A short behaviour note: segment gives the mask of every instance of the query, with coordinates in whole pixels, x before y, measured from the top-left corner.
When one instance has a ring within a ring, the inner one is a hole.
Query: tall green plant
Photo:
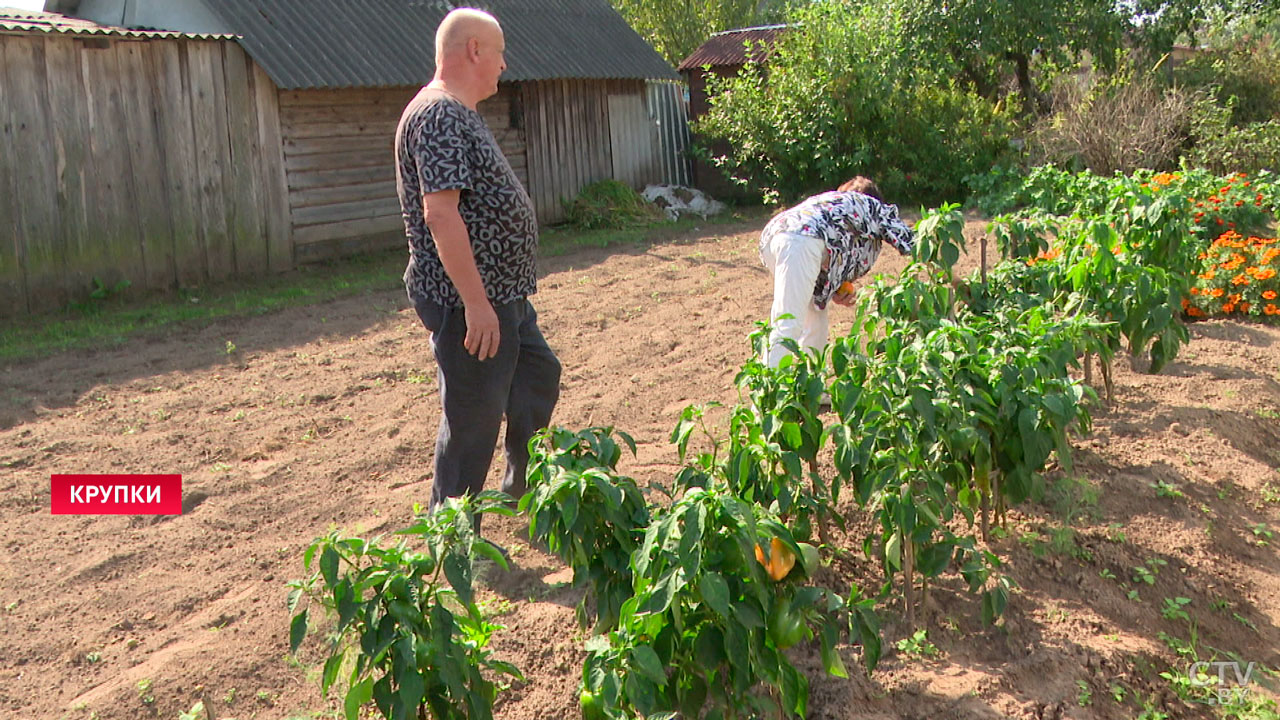
[[[768,367],[760,360],[768,343],[770,329],[762,322],[750,338],[755,351],[736,377],[736,383],[751,401],[732,409],[727,436],[721,443],[714,438],[714,452],[703,454],[677,478],[676,492],[692,486],[706,487],[709,481],[720,478],[740,498],[768,507],[785,519],[792,531],[805,540],[811,539],[815,520],[824,543],[829,538],[826,523],[833,521],[843,528],[843,519],[835,510],[841,487],[827,484],[819,471],[819,458],[824,442],[824,427],[821,417],[826,389],[826,354],[803,352],[792,339],[783,339],[791,354],[783,358],[776,369]],[[700,410],[687,408],[672,435],[682,462],[688,462],[688,445],[693,428],[702,422]]]
[[[782,17],[788,2],[784,0],[701,0],[695,3],[682,0],[610,0],[613,6],[637,32],[673,65],[678,65],[714,32],[778,22]]]
[[[594,615],[599,630],[615,627],[622,602],[631,596],[630,558],[650,520],[645,498],[633,480],[615,471],[622,452],[614,434],[635,454],[635,441],[626,433],[609,428],[591,428],[577,432],[556,428],[541,432],[531,441],[530,490],[520,501],[519,510],[528,516],[530,539],[545,541],[550,549],[574,570],[574,584],[588,589],[577,609],[579,621],[584,627]]]
[[[345,717],[355,720],[370,701],[387,720],[418,720],[427,716],[441,720],[489,720],[498,689],[495,675],[523,678],[516,666],[494,658],[488,642],[500,627],[486,620],[475,601],[472,583],[474,558],[478,553],[505,567],[505,561],[497,549],[474,532],[474,516],[485,513],[511,514],[504,504],[510,497],[488,491],[476,497],[453,498],[432,515],[420,515],[411,527],[395,533],[405,538],[395,545],[332,533],[312,544],[303,555],[308,577],[292,582],[288,608],[295,613],[290,628],[290,650],[295,653],[310,630],[311,606],[317,606],[335,621],[320,684],[326,693],[345,671]],[[299,601],[305,598],[310,601],[298,611]]]
[[[954,197],[966,175],[991,167],[1008,148],[1009,117],[1002,109],[954,82],[951,75],[909,50],[911,44],[895,14],[883,11],[882,4],[829,0],[801,5],[792,18],[795,28],[777,41],[766,67],[750,63],[739,77],[707,83],[711,108],[697,128],[708,137],[726,140],[734,150],[720,161],[730,175],[774,198],[785,200],[835,186],[854,174],[870,174],[890,197]]]
[[[848,677],[836,648],[838,619],[845,616],[856,633],[854,640],[875,638],[864,648],[878,656],[878,628],[868,603],[854,592],[848,600],[820,587],[800,584],[818,570],[818,552],[795,542],[787,528],[766,510],[737,498],[722,487],[690,489],[668,509],[656,515],[633,559],[636,595],[624,604],[618,630],[589,641],[583,681],[583,707],[612,720],[680,714],[685,717],[742,718],[775,713],[787,718],[806,715],[809,683],[784,651],[794,644],[818,636],[825,668],[832,675]],[[775,580],[759,560],[762,546],[796,559],[789,572]],[[872,666],[876,657],[865,657]]]

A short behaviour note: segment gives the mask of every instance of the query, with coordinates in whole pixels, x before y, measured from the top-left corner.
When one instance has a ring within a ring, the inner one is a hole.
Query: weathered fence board
[[[289,204],[294,210],[346,201],[370,200],[380,198],[388,198],[397,199],[397,188],[394,180],[386,180],[369,183],[346,185],[338,187],[291,191],[289,195]]]
[[[65,300],[61,291],[65,270],[65,253],[54,205],[47,200],[56,194],[55,168],[48,155],[51,144],[49,130],[43,42],[36,38],[18,38],[5,44],[6,71],[13,94],[12,162],[15,169],[14,194],[17,205],[26,281],[31,302],[36,305],[58,304]]]
[[[144,278],[142,255],[126,133],[123,123],[123,111],[119,88],[119,63],[112,45],[104,48],[81,51],[81,62],[86,101],[91,157],[85,166],[88,205],[92,214],[90,224],[93,234],[85,261],[102,284],[113,289],[122,279],[141,289]]]
[[[188,85],[186,81],[187,54],[184,46],[174,41],[154,42],[147,71],[153,82],[158,105],[159,143],[162,158],[164,190],[167,197],[173,238],[174,281],[178,287],[187,288],[200,285],[208,276],[207,256],[204,251],[202,219],[200,212],[199,177],[193,137],[193,119]]]
[[[267,246],[264,234],[264,223],[260,199],[262,186],[258,162],[258,139],[257,116],[252,110],[253,94],[250,84],[249,65],[251,61],[238,44],[222,43],[225,83],[225,112],[227,117],[230,160],[227,165],[229,181],[227,185],[231,210],[230,227],[234,251],[236,274],[249,275],[264,273],[267,268]]]
[[[18,315],[28,312],[26,281],[14,188],[14,166],[10,163],[0,163],[0,317]],[[4,51],[0,51],[0,157],[13,157],[13,127],[14,121],[12,108],[14,99],[7,75],[7,62]]]
[[[359,151],[326,153],[288,156],[285,162],[286,169],[290,172],[295,172],[312,170],[366,167],[380,167],[393,169],[393,154],[389,148],[378,147]]]
[[[310,207],[294,207],[292,215],[295,226],[302,226],[351,220],[370,219],[395,214],[399,214],[401,210],[398,199],[394,194],[390,197],[383,196],[374,199],[330,204]]]
[[[148,43],[129,42],[115,44],[118,57],[126,134],[137,205],[137,219],[140,232],[143,263],[143,288],[163,288],[174,283],[174,248],[167,194],[164,190],[164,170],[160,150],[160,134],[156,123],[157,103],[148,81],[146,56],[151,51]]]
[[[258,117],[259,145],[259,171],[262,175],[263,195],[264,230],[266,237],[269,270],[276,272],[292,269],[295,263],[290,232],[287,177],[283,164],[283,154],[278,102],[278,91],[264,70],[255,63],[253,69],[254,100]]]
[[[403,219],[397,208],[395,214],[372,218],[367,218],[295,228],[294,239],[297,246],[334,240],[345,240],[370,235],[403,232]],[[399,238],[395,236],[394,241],[399,242]]]
[[[60,222],[61,238],[57,243],[64,249],[65,271],[61,284],[68,298],[73,298],[91,286],[96,270],[97,254],[93,246],[98,245],[97,232],[89,224],[88,198],[91,194],[86,182],[86,162],[91,157],[87,101],[80,62],[74,46],[69,43],[45,43],[45,50],[48,84],[49,125],[57,184],[55,206]]]
[[[226,279],[234,269],[233,246],[230,239],[225,194],[225,167],[228,159],[226,117],[222,92],[225,87],[222,77],[221,49],[217,46],[188,45],[188,50],[191,103],[197,164],[196,168],[200,202],[200,215],[204,233],[204,245],[209,278],[216,280]]]
[[[360,136],[344,136],[313,138],[291,138],[285,141],[284,149],[290,157],[340,152],[352,152],[356,151],[376,153],[382,153],[388,158],[392,158],[394,151],[394,136]]]
[[[286,139],[325,138],[339,136],[359,136],[384,138],[393,137],[399,121],[375,120],[352,123],[344,123],[329,125],[282,123],[282,133]]]

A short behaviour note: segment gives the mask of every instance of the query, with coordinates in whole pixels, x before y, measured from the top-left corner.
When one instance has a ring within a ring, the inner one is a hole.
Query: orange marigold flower
[[[1260,270],[1254,274],[1255,278],[1262,281],[1268,280],[1276,276],[1277,273],[1275,269],[1271,268],[1266,268]]]
[[[1278,307],[1272,303],[1268,303],[1264,308],[1264,313],[1268,315],[1275,315],[1280,314],[1280,307]]]
[[[1206,272],[1199,275],[1200,278],[1204,280],[1212,280],[1216,277],[1216,273],[1212,270]]]
[[[1209,291],[1209,295],[1214,298],[1220,298],[1225,294],[1225,290],[1222,288],[1214,288]]]
[[[1275,290],[1267,290],[1262,292],[1262,298],[1269,300],[1273,300],[1277,298],[1278,294]]]
[[[1240,302],[1238,308],[1241,313],[1248,313],[1251,306],[1249,302]]]
[[[1244,204],[1244,200],[1238,200],[1233,204],[1237,207],[1239,207]]]
[[[1193,306],[1188,308],[1187,309],[1187,315],[1194,317],[1200,317],[1205,314],[1198,308]]]
[[[1189,291],[1191,295],[1197,295],[1201,292],[1200,288],[1194,286],[1192,287],[1191,287]]]
[[[1224,222],[1223,218],[1219,217],[1216,218],[1216,222],[1219,226],[1224,224]]]
[[[1222,313],[1229,314],[1235,311],[1236,307],[1230,303],[1226,303],[1221,306]]]
[[[1242,273],[1233,277],[1230,282],[1234,285],[1246,285],[1250,284],[1250,280],[1248,276]]]

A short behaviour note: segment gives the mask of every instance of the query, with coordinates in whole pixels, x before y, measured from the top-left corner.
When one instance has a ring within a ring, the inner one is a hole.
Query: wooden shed
[[[394,129],[403,106],[433,74],[434,29],[454,3],[435,0],[48,0],[45,13],[0,13],[0,237],[10,236],[0,247],[0,315],[40,311],[85,297],[96,283],[110,288],[125,280],[134,290],[196,286],[212,280],[293,268],[295,264],[404,243],[392,153]],[[545,225],[563,218],[563,203],[590,182],[613,177],[635,186],[678,179],[684,160],[659,129],[663,111],[656,100],[680,96],[679,75],[603,0],[494,0],[474,4],[494,12],[506,30],[508,68],[497,94],[479,107],[527,188]]]
[[[778,36],[787,29],[785,24],[729,30],[715,33],[681,62],[678,68],[689,88],[689,118],[694,120],[708,112],[707,77],[727,78],[736,76],[749,61],[763,62]],[[696,160],[692,168],[692,181],[695,186],[713,195],[723,197],[746,197],[751,193],[728,180],[720,169],[702,160]],[[723,140],[708,144],[712,155],[726,155],[730,149]]]

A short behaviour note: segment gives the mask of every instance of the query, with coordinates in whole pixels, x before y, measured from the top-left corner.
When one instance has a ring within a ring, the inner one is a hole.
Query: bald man
[[[537,222],[531,200],[477,110],[478,103],[496,94],[500,75],[506,69],[504,35],[495,17],[483,11],[459,8],[448,13],[436,32],[436,75],[405,107],[396,134],[398,191],[411,255],[404,276],[407,293],[432,340],[443,412],[436,441],[435,474],[430,506],[433,511],[447,498],[480,492],[491,464],[502,420],[506,418],[504,491],[517,498],[525,492],[529,440],[536,431],[547,426],[559,395],[560,363],[542,335],[529,296],[536,292]]]

